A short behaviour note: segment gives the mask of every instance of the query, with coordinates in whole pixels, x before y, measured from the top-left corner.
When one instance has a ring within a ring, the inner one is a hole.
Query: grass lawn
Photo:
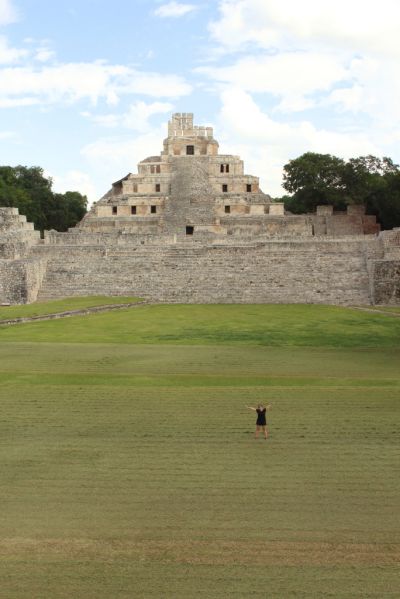
[[[38,316],[63,312],[73,310],[80,310],[95,307],[113,304],[125,304],[139,301],[138,298],[130,297],[119,297],[93,296],[91,297],[78,297],[24,305],[10,306],[0,306],[0,320],[8,320],[16,318]]]
[[[327,306],[146,306],[118,312],[0,328],[0,506],[0,597],[7,599],[137,599],[358,598],[397,598],[400,550],[399,480],[400,320],[395,317]],[[254,415],[243,406],[271,401],[269,440],[253,439]]]

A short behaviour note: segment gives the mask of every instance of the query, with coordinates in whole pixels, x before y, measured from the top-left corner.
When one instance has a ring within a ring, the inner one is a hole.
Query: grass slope
[[[89,308],[114,304],[125,304],[139,301],[138,298],[130,297],[121,297],[93,296],[91,297],[79,297],[59,300],[55,300],[24,305],[12,306],[0,306],[0,320],[7,320],[16,318],[38,316],[63,312],[73,310],[80,310]]]
[[[327,307],[297,306],[158,306],[100,315],[0,329],[0,466],[2,471],[0,525],[0,596],[16,599],[203,598],[387,598],[397,597],[400,530],[398,517],[399,461],[400,337],[396,318]],[[243,405],[272,401],[270,440],[253,440],[254,416]]]
[[[328,306],[294,305],[157,305],[139,307],[106,314],[98,314],[70,319],[27,324],[22,327],[0,329],[0,341],[67,342],[133,344],[183,344],[187,345],[210,344],[238,344],[245,345],[333,347],[398,347],[400,336],[400,319],[382,314]]]

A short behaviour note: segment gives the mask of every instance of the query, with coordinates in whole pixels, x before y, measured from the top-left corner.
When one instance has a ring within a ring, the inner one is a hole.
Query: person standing
[[[257,412],[256,428],[255,435],[256,440],[259,435],[260,431],[262,431],[266,440],[269,434],[267,426],[266,415],[267,410],[271,410],[271,404],[266,405],[258,404],[257,408],[249,406],[245,406],[249,409]]]

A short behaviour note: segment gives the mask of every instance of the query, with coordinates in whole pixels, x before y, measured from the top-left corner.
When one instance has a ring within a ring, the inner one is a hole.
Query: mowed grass
[[[0,329],[0,341],[19,341],[85,343],[196,345],[211,345],[230,344],[276,346],[344,347],[398,347],[400,338],[400,319],[383,314],[329,306],[295,305],[143,305],[112,313],[76,317],[66,320],[56,320]]]
[[[92,296],[90,297],[79,297],[35,303],[26,305],[8,306],[0,306],[0,320],[8,320],[18,318],[40,316],[74,310],[81,310],[89,308],[103,306],[113,304],[126,304],[140,301],[138,298],[117,296],[113,297],[103,296]]]
[[[397,318],[338,308],[303,306],[152,306],[93,316],[10,327],[0,329],[0,473],[0,596],[9,599],[212,598],[398,598],[400,525],[399,514],[399,462],[400,338]],[[269,440],[253,439],[254,415],[244,406],[271,401]]]

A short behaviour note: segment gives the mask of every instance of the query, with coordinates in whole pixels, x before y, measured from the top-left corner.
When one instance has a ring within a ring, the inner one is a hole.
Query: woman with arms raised
[[[245,406],[249,409],[257,412],[257,418],[256,425],[255,438],[257,439],[261,430],[262,430],[264,434],[264,438],[267,439],[269,434],[268,431],[266,419],[266,412],[271,409],[271,404],[266,405],[258,404],[257,408],[249,406]]]

